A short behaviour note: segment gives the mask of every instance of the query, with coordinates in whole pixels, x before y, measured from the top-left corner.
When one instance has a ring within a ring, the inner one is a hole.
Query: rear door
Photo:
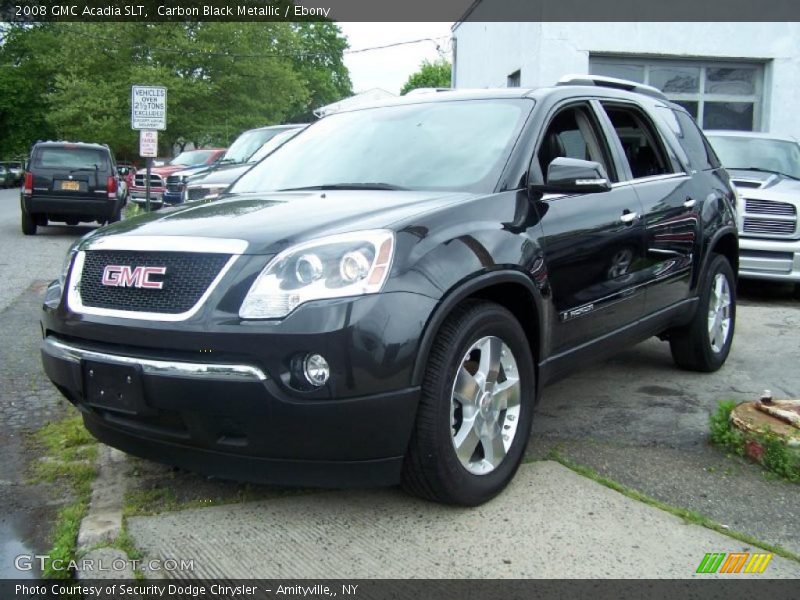
[[[543,233],[542,244],[555,306],[557,310],[556,321],[553,326],[553,350],[559,353],[596,339],[636,321],[642,314],[644,298],[639,288],[644,251],[644,230],[640,219],[641,205],[632,186],[612,184],[611,191],[570,195],[548,195],[537,202]],[[618,178],[605,137],[601,131],[591,104],[587,101],[560,106],[551,116],[538,145],[532,173],[540,172],[541,179],[552,159],[560,156],[595,161],[603,165],[611,181],[617,182]]]
[[[46,196],[54,198],[88,198],[102,200],[107,193],[107,179],[111,169],[107,152],[101,149],[72,144],[62,145],[43,145],[36,148],[31,161],[30,169],[33,174],[33,196]]]
[[[645,314],[652,314],[689,297],[693,271],[696,267],[693,260],[698,255],[699,225],[698,211],[702,198],[702,193],[692,175],[680,162],[672,149],[666,142],[658,126],[643,108],[631,102],[609,100],[600,102],[618,149],[617,155],[622,162],[621,169],[626,170],[630,184],[641,202],[645,241],[644,263],[641,268],[647,285],[645,300]]]

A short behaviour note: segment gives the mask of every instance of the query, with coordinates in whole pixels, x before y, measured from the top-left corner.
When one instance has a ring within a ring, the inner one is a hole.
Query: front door
[[[545,196],[536,202],[543,230],[542,244],[556,311],[551,350],[560,353],[605,335],[637,320],[643,314],[642,268],[644,256],[644,230],[641,205],[634,189],[628,185],[614,185],[610,191],[572,195]],[[554,157],[562,156],[598,162],[604,166],[612,182],[618,181],[605,140],[599,130],[594,113],[588,104],[580,103],[561,108],[551,119],[538,148],[536,159],[543,174]]]

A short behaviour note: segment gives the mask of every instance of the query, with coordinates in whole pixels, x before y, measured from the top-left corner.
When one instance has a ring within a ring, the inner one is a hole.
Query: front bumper
[[[130,200],[139,205],[146,205],[146,191],[139,189],[130,189]],[[151,188],[150,195],[150,202],[152,207],[159,207],[163,205],[163,197],[164,191],[162,188],[155,191]]]
[[[41,353],[45,372],[62,393],[82,411],[87,428],[100,440],[135,455],[223,477],[273,484],[329,487],[390,485],[398,482],[401,466],[415,418],[420,389],[410,383],[425,317],[436,302],[418,294],[390,293],[303,305],[281,322],[242,322],[235,324],[209,307],[181,324],[74,314],[64,304],[45,306],[42,323],[45,336]],[[291,357],[313,351],[323,354],[332,366],[329,383],[318,389],[298,389],[292,379]],[[119,403],[98,400],[98,379],[89,381],[89,370],[102,380],[107,399],[121,395]],[[128,399],[126,381],[130,376],[137,391]],[[59,294],[56,283],[51,294]]]
[[[800,283],[800,240],[775,241],[767,239],[740,237],[739,242],[740,257],[739,262],[739,277]]]
[[[117,355],[48,336],[41,345],[44,371],[63,394],[81,409],[86,426],[100,441],[138,456],[221,477],[271,484],[332,487],[393,485],[399,481],[402,459],[416,409],[419,389],[411,388],[389,393],[338,401],[298,402],[288,398],[261,368],[248,364],[202,363]],[[128,367],[134,378],[110,383],[104,390],[116,399],[111,403],[98,397],[87,378],[101,377],[103,368]],[[142,387],[139,400],[123,399],[121,389],[132,384]]]
[[[165,190],[162,196],[162,201],[164,204],[173,205],[182,203],[183,199],[183,195],[182,191],[178,192],[172,192],[168,190]]]

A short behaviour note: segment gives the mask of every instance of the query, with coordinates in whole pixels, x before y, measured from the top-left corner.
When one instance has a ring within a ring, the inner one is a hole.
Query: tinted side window
[[[661,141],[655,127],[647,116],[638,108],[603,103],[604,108],[614,128],[620,142],[634,178],[639,178],[672,173],[674,172],[668,161]]]
[[[609,153],[602,137],[598,135],[594,120],[584,106],[566,108],[557,113],[548,126],[538,150],[537,157],[543,175],[546,176],[549,164],[557,157],[563,157],[598,162],[603,166],[611,181],[618,181],[617,177],[608,157]]]
[[[687,154],[692,168],[698,170],[704,170],[717,168],[720,164],[714,152],[700,131],[697,125],[690,115],[683,111],[676,110],[672,110],[679,125],[679,129],[676,134],[683,148]]]

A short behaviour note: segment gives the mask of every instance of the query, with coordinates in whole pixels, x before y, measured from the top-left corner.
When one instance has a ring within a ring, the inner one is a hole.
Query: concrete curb
[[[127,485],[126,468],[127,459],[124,453],[103,444],[99,444],[97,462],[98,474],[92,486],[92,494],[88,512],[81,522],[77,540],[77,554],[82,556],[76,575],[78,579],[134,579],[134,573],[130,566],[121,569],[111,568],[115,564],[129,564],[125,551],[113,548],[96,548],[96,546],[114,541],[122,531],[122,512],[123,500]]]

